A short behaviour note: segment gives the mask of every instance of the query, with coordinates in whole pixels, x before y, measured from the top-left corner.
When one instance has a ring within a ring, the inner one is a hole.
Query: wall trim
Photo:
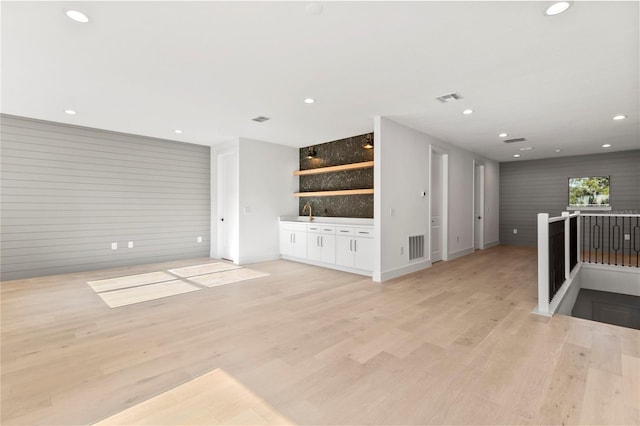
[[[430,260],[422,261],[385,271],[383,271],[379,274],[374,275],[374,281],[378,282],[382,282],[424,269],[431,267],[432,264]]]
[[[484,249],[487,249],[496,246],[500,245],[500,240],[497,240],[492,242],[486,243],[485,242]]]
[[[239,257],[236,264],[241,266],[245,265],[250,264],[265,262],[282,259],[279,253],[275,253],[273,254],[264,255],[256,256],[251,256]]]
[[[474,249],[473,247],[465,249],[461,250],[451,253],[448,254],[448,259],[449,261],[474,253]]]

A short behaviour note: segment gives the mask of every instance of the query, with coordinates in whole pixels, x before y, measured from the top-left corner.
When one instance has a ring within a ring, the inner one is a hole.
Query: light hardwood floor
[[[550,319],[530,314],[536,303],[536,249],[498,246],[378,285],[366,277],[285,261],[274,261],[250,266],[269,276],[115,309],[107,308],[85,281],[199,264],[213,260],[201,259],[2,283],[2,373],[2,424],[89,424],[103,419],[219,368],[295,424],[640,424],[640,331],[561,316]]]

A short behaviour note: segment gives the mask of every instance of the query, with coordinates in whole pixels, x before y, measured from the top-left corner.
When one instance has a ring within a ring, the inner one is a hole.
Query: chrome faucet
[[[308,202],[304,205],[303,210],[303,215],[307,208],[309,209],[309,221],[310,223],[313,219],[312,214],[312,208],[311,206]]]

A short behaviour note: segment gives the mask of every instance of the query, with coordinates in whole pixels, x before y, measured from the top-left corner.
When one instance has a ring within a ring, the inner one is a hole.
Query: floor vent
[[[409,236],[409,260],[419,259],[424,257],[424,235],[419,235],[415,236]]]

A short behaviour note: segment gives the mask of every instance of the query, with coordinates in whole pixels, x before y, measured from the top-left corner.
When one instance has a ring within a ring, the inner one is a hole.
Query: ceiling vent
[[[464,98],[458,93],[451,93],[449,94],[443,95],[436,98],[439,102],[443,103],[447,103],[455,101]]]
[[[514,138],[512,139],[508,139],[504,140],[504,143],[512,143],[523,142],[527,140],[524,138]]]
[[[263,116],[259,116],[254,118],[251,120],[257,122],[261,123],[269,120],[270,118]]]

